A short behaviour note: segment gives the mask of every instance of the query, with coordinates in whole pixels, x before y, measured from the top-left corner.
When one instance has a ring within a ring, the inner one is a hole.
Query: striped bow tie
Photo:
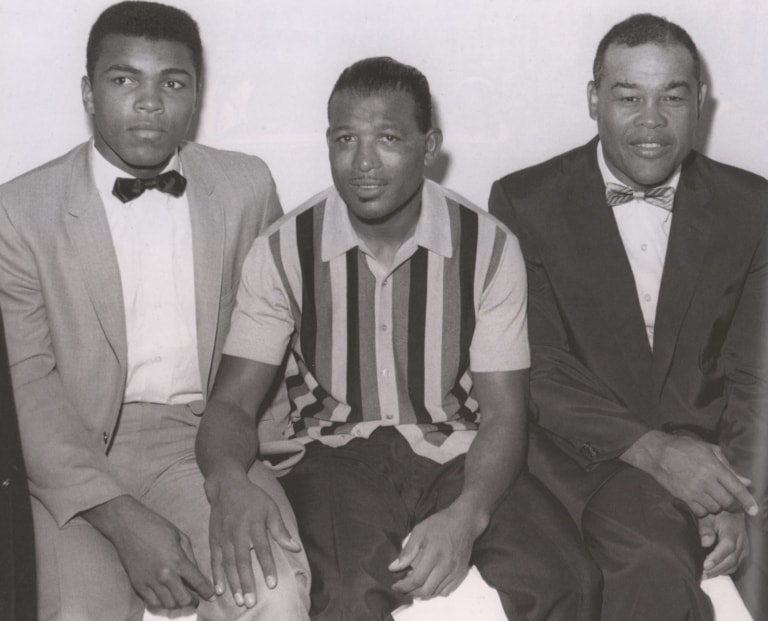
[[[116,178],[112,192],[116,197],[124,203],[132,200],[143,194],[146,189],[156,189],[162,192],[170,194],[176,198],[182,195],[186,186],[186,179],[177,171],[171,170],[157,176],[149,178]]]
[[[636,199],[643,201],[671,212],[673,207],[675,188],[671,186],[662,186],[654,188],[646,192],[635,190],[626,186],[610,182],[606,183],[606,199],[609,206],[613,207],[630,201]]]

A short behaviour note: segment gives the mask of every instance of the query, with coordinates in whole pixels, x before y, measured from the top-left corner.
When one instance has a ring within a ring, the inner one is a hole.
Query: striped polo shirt
[[[354,231],[344,202],[332,187],[276,222],[253,246],[244,264],[241,282],[224,353],[275,365],[282,364],[289,350],[285,380],[290,406],[282,436],[338,446],[356,437],[368,437],[378,426],[396,426],[416,452],[441,463],[467,451],[482,417],[473,395],[472,373],[526,369],[530,363],[526,321],[526,272],[517,240],[497,219],[428,179],[423,186],[421,212],[412,237],[399,248],[392,265],[381,265]]]

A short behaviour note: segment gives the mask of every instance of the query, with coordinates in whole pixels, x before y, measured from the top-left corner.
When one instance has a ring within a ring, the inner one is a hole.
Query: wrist
[[[248,475],[241,468],[234,465],[228,465],[222,464],[222,465],[210,471],[205,478],[204,485],[205,494],[211,504],[226,490],[234,486],[243,484],[248,482]]]
[[[471,497],[469,494],[463,494],[450,505],[447,510],[462,524],[462,528],[471,533],[474,538],[477,538],[487,527],[490,521],[491,509],[488,503],[483,503],[480,499]]]
[[[650,430],[644,434],[639,438],[621,455],[620,459],[629,464],[647,472],[651,472],[658,464],[662,447],[669,439],[669,434],[656,430]]]

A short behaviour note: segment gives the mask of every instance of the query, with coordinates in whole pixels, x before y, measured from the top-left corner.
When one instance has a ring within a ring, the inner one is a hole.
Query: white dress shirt
[[[129,176],[106,160],[92,145],[90,153],[94,179],[107,215],[120,272],[125,313],[128,356],[128,371],[124,402],[148,402],[164,404],[182,404],[201,399],[202,390],[198,359],[194,278],[191,226],[187,196],[175,197],[157,190],[147,190],[139,197],[124,204],[111,191],[116,178]],[[175,155],[165,170],[180,170],[180,159]]]
[[[673,213],[639,199],[632,200],[612,208],[632,271],[650,345],[652,349],[656,312],[669,235]],[[611,182],[626,185],[615,177],[606,164],[602,144],[598,142],[597,153],[599,167],[605,183]],[[658,185],[677,187],[680,175],[679,166],[669,179]]]

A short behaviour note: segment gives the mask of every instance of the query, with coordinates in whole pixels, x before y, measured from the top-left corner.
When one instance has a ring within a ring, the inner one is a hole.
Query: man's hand
[[[270,541],[274,541],[288,551],[298,552],[301,546],[294,541],[284,524],[277,505],[261,488],[251,483],[246,476],[225,482],[206,482],[206,488],[211,504],[210,533],[211,561],[216,593],[221,595],[225,589],[225,578],[229,585],[236,603],[251,608],[257,603],[251,554],[253,550],[263,573],[267,587],[274,588],[277,584],[277,574]]]
[[[743,511],[756,516],[758,509],[757,504],[747,488],[750,482],[735,472],[719,447],[689,436],[674,435],[658,431],[650,431],[640,438],[621,457],[624,461],[649,473],[674,496],[686,502],[694,514],[699,518],[724,511],[738,512]]]
[[[732,513],[724,511],[717,514],[711,514],[699,519],[699,531],[702,547],[707,548],[714,546],[705,559],[703,567],[703,578],[709,578],[721,575],[734,573],[748,553],[748,540],[744,513]]]
[[[400,554],[388,567],[391,572],[400,571],[410,568],[406,576],[393,584],[393,589],[416,598],[429,598],[439,595],[445,596],[451,593],[462,581],[468,572],[470,557],[475,539],[480,535],[487,525],[487,520],[479,522],[477,518],[470,513],[459,508],[455,504],[431,516],[416,526],[411,532]]]
[[[84,517],[105,535],[113,544],[134,588],[149,609],[175,609],[197,606],[198,596],[208,600],[214,597],[213,584],[199,571],[189,538],[170,522],[146,507],[132,497],[125,495],[116,498],[83,513]]]

